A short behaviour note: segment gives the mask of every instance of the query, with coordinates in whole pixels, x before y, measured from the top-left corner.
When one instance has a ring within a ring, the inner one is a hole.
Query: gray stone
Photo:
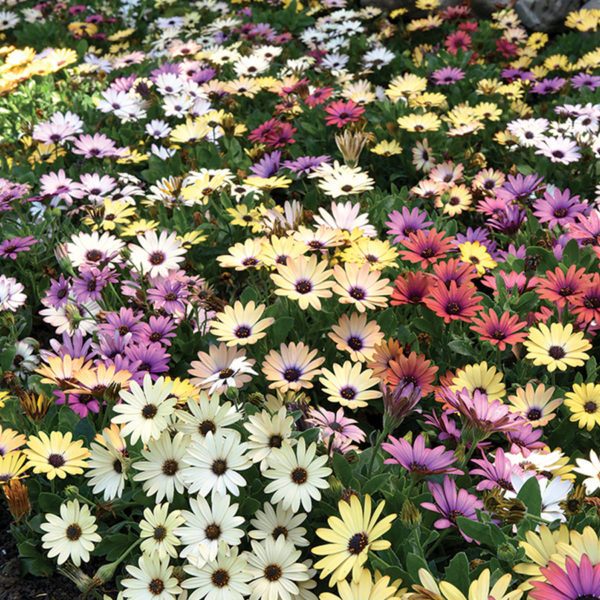
[[[581,8],[582,9],[590,10],[595,9],[600,9],[600,0],[590,0],[586,2],[585,2]]]

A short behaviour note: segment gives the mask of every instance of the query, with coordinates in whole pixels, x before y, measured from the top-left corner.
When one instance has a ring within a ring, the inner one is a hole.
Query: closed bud
[[[415,505],[407,498],[403,503],[400,515],[401,520],[403,524],[412,529],[418,527],[420,524],[422,519],[422,515]]]
[[[516,554],[516,550],[510,543],[505,543],[500,546],[497,551],[497,555],[499,559],[507,562],[512,563],[515,558]]]
[[[7,500],[8,506],[12,516],[18,522],[22,517],[27,515],[31,510],[31,506],[27,487],[17,479],[9,480],[9,481],[1,487]]]

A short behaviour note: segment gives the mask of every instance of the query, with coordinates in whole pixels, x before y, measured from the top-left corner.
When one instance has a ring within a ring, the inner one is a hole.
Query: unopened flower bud
[[[414,504],[407,498],[403,503],[400,515],[401,520],[403,524],[411,528],[415,528],[419,526],[422,520],[422,516],[420,512]]]

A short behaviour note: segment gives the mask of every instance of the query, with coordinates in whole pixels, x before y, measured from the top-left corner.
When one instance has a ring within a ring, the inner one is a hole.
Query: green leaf
[[[580,252],[578,242],[572,238],[566,245],[563,250],[562,258],[561,262],[568,266],[579,263]]]
[[[88,444],[94,439],[95,435],[95,430],[87,418],[79,421],[74,430],[73,433],[74,440],[83,437]]]
[[[406,563],[407,571],[416,575],[419,569],[422,568],[429,570],[427,564],[423,558],[413,553],[409,553],[406,559]]]
[[[542,501],[541,492],[537,478],[532,476],[524,483],[516,497],[521,500],[526,506],[529,513],[535,516],[540,516]]]
[[[382,489],[387,481],[389,481],[389,473],[382,473],[373,477],[366,483],[364,485],[361,492],[372,494]]]
[[[352,468],[344,456],[344,455],[338,453],[334,453],[332,458],[332,462],[335,475],[345,487],[348,487],[353,476]]]
[[[41,492],[38,497],[38,503],[41,510],[45,513],[49,513],[58,514],[62,503],[61,497],[56,494],[45,492]]]
[[[458,516],[456,520],[457,525],[461,531],[465,533],[469,537],[474,539],[489,546],[493,546],[490,534],[488,529],[488,525],[473,520],[468,518]]]
[[[466,594],[470,585],[469,568],[469,560],[464,552],[460,552],[454,556],[446,568],[445,573],[445,579]]]
[[[448,347],[454,352],[461,355],[470,357],[474,355],[473,354],[472,344],[471,344],[465,340],[457,339],[459,340],[453,340],[448,343]]]
[[[294,326],[294,318],[287,316],[289,317],[281,317],[276,320],[271,327],[271,336],[272,344],[276,347],[283,342],[286,338],[288,334]]]

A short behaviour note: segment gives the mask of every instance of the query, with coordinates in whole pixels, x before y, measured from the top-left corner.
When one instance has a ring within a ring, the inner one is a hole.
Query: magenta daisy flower
[[[474,521],[477,521],[476,509],[483,509],[483,504],[475,495],[469,494],[463,487],[458,491],[454,480],[445,475],[443,485],[434,483],[428,482],[428,486],[435,503],[425,502],[420,505],[427,510],[439,513],[443,517],[434,522],[434,527],[438,529],[445,529],[451,527],[457,528],[456,519],[459,516],[467,518]],[[459,529],[460,533],[468,542],[474,541]]]
[[[533,600],[600,600],[600,564],[592,565],[591,561],[587,554],[582,554],[579,565],[568,555],[566,559],[566,565],[563,569],[553,562],[548,563],[548,567],[541,567],[540,570],[546,580],[542,581],[531,580],[534,589],[529,592],[529,597]]]
[[[140,322],[141,317],[141,313],[134,313],[133,309],[123,307],[117,312],[105,312],[104,317],[105,323],[98,324],[98,334],[104,336],[111,337],[116,333],[122,337],[128,334],[132,334],[134,342],[138,340],[140,335],[144,328],[144,324]]]
[[[16,259],[18,253],[29,250],[38,241],[32,236],[27,236],[25,237],[19,237],[8,239],[0,243],[0,257],[5,258]]]
[[[412,445],[404,439],[397,439],[392,436],[389,436],[390,443],[383,443],[381,447],[393,457],[384,461],[385,464],[398,464],[402,466],[413,473],[423,476],[442,473],[453,474],[464,474],[461,470],[451,467],[452,463],[456,462],[453,452],[446,450],[444,446],[438,446],[432,449],[426,448],[423,435],[419,435]]]
[[[80,135],[74,142],[72,152],[78,155],[82,155],[86,158],[101,158],[113,156],[117,154],[117,149],[113,140],[102,134],[96,133],[93,135]]]
[[[496,451],[493,465],[488,459],[484,452],[482,459],[474,459],[471,461],[480,466],[472,470],[468,473],[472,476],[477,474],[485,479],[477,484],[477,490],[492,489],[497,486],[505,490],[514,491],[511,481],[511,477],[513,466],[511,462],[506,458],[503,450],[499,447]]]
[[[532,87],[531,92],[537,94],[544,95],[556,92],[558,91],[566,84],[567,80],[563,78],[557,77],[552,78],[547,78],[540,81]]]
[[[448,85],[453,83],[464,78],[466,74],[462,70],[456,67],[451,67],[447,66],[437,70],[432,74],[432,79],[436,85]]]
[[[328,445],[328,440],[332,436],[341,443],[352,442],[362,442],[365,438],[365,434],[356,424],[356,420],[345,417],[343,408],[341,407],[335,412],[329,411],[322,407],[309,409],[309,415],[306,419],[307,423],[320,428],[324,443]]]
[[[175,330],[177,326],[171,317],[161,316],[151,316],[149,319],[149,323],[143,323],[143,329],[139,336],[140,342],[145,344],[152,343],[160,343],[167,346],[171,345],[170,337],[175,337]]]
[[[184,301],[190,293],[185,282],[168,279],[165,280],[157,282],[153,288],[148,289],[148,298],[153,304],[155,310],[163,309],[169,314],[173,315],[177,313],[182,314],[186,311]]]
[[[336,125],[339,129],[348,123],[358,121],[359,117],[365,112],[365,108],[350,100],[346,102],[340,100],[327,105],[324,110],[327,114],[325,121],[327,125]]]
[[[584,213],[587,208],[587,202],[580,202],[580,195],[571,196],[570,191],[568,188],[561,192],[558,188],[555,188],[552,193],[545,191],[543,198],[537,200],[533,206],[534,209],[533,214],[539,219],[540,223],[548,223],[549,228],[556,226],[565,226],[574,222],[577,216]]]

